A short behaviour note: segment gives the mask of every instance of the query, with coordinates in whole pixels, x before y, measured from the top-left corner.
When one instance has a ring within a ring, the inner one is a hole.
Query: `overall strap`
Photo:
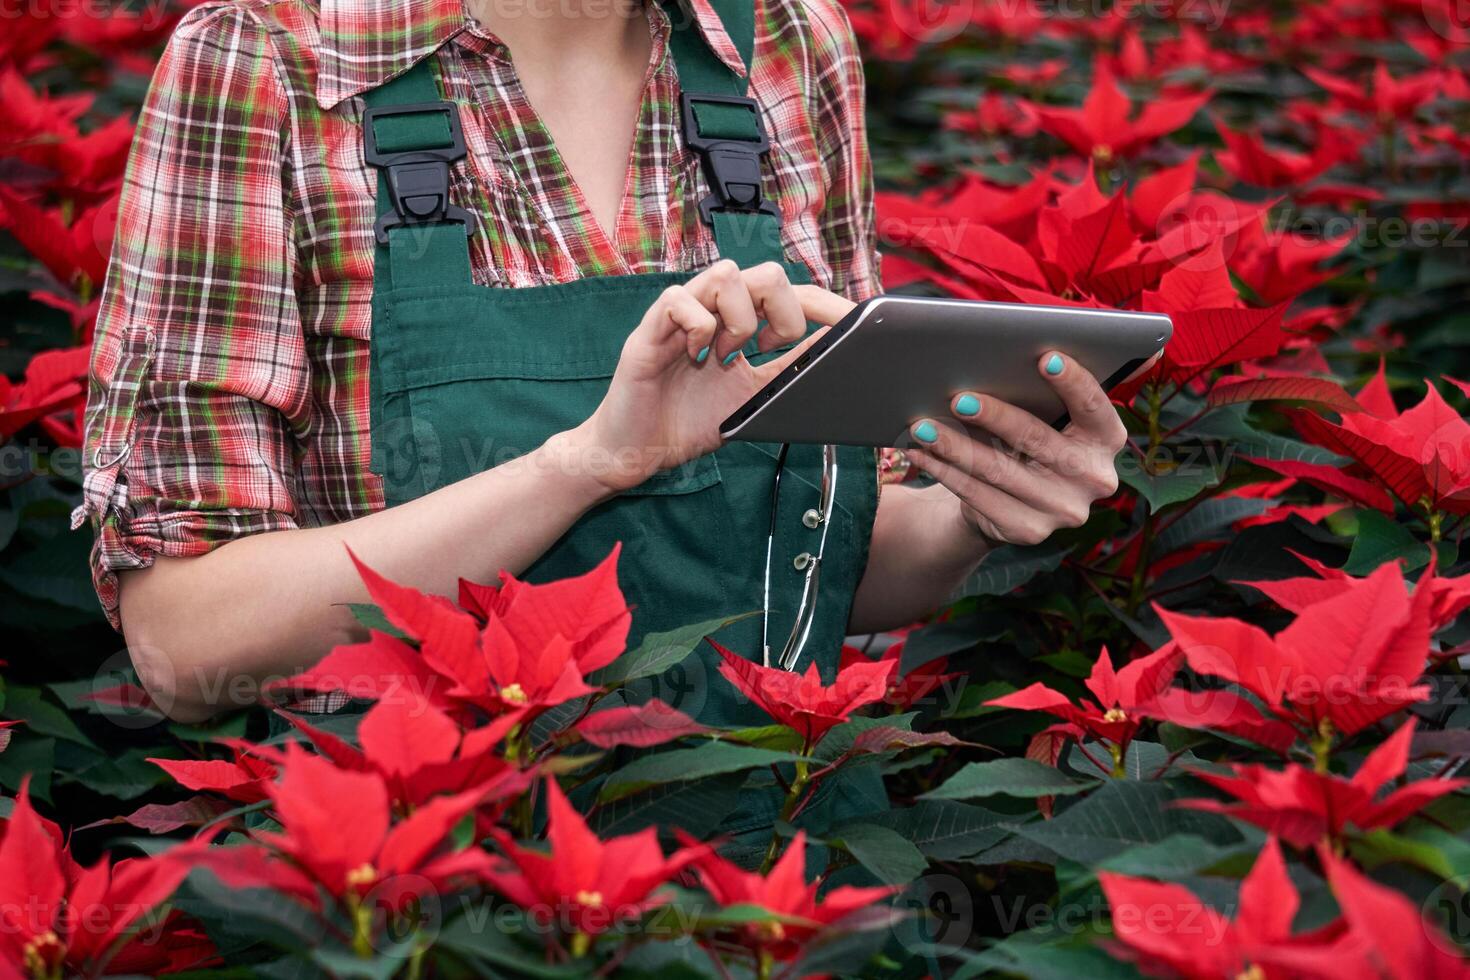
[[[380,254],[375,276],[387,271],[394,286],[453,286],[472,282],[467,237],[474,229],[473,216],[449,201],[450,166],[467,155],[457,105],[442,98],[432,70],[433,58],[425,58],[401,75],[364,94],[363,141],[366,162],[378,170],[377,218],[374,228],[376,241],[387,250],[386,270]]]
[[[747,96],[749,69],[754,48],[755,0],[705,0],[713,7],[748,71],[743,75],[736,73],[718,57],[706,42],[695,21],[677,0],[662,0],[673,28],[669,44],[680,79],[682,136],[687,146],[699,153],[711,192],[700,204],[701,218],[711,227],[720,255],[746,267],[766,261],[783,261],[779,210],[775,204],[762,198],[762,163],[770,148],[758,103]]]

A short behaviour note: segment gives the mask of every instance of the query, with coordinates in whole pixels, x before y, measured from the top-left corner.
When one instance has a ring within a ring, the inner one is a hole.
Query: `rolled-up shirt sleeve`
[[[245,7],[207,4],[189,12],[166,48],[142,110],[122,189],[113,252],[101,298],[90,371],[83,499],[73,524],[90,521],[97,534],[91,560],[99,597],[114,627],[118,622],[118,572],[147,568],[157,556],[194,557],[245,534],[295,527],[296,453],[310,425],[310,385],[296,294],[292,216],[284,168],[290,137],[288,102],[266,30]]]
[[[845,10],[837,0],[813,0],[807,6],[812,23],[814,67],[818,149],[825,171],[826,193],[820,228],[833,275],[831,289],[859,302],[882,292],[875,216],[873,179],[865,119],[865,81],[861,55]]]

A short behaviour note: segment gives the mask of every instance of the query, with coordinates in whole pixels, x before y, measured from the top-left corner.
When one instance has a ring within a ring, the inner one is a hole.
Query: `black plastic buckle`
[[[388,188],[394,211],[380,215],[374,226],[375,238],[380,245],[387,245],[389,229],[400,226],[455,221],[463,223],[467,236],[473,233],[472,214],[449,202],[449,166],[467,155],[457,107],[453,102],[439,101],[426,103],[368,108],[363,115],[364,158],[370,166],[386,170]],[[451,138],[451,146],[412,150],[394,153],[379,152],[374,124],[377,119],[389,116],[407,115],[428,112],[442,113],[446,116]]]
[[[769,152],[770,146],[756,101],[748,97],[684,92],[681,96],[681,113],[683,136],[686,145],[700,154],[704,171],[712,193],[700,201],[699,210],[706,225],[713,226],[713,210],[721,210],[748,213],[768,213],[779,217],[779,210],[773,202],[762,200],[762,161]],[[743,107],[752,113],[758,135],[756,141],[722,138],[705,138],[700,135],[694,108],[696,103],[728,104]]]

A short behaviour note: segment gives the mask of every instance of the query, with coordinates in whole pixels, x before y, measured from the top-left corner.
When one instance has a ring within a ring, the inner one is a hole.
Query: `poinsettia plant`
[[[1131,436],[1117,463],[1122,488],[1084,525],[1036,546],[997,548],[944,611],[893,634],[850,638],[834,672],[768,670],[709,621],[628,644],[633,616],[618,584],[619,551],[577,578],[533,585],[509,576],[431,597],[358,564],[372,603],[356,610],[368,637],[269,687],[256,708],[192,726],[170,722],[147,698],[90,591],[86,532],[72,532],[90,339],[133,118],[160,45],[188,4],[119,3],[10,10],[0,42],[0,622],[8,636],[0,671],[0,977],[188,974],[192,976],[908,976],[1463,977],[1470,934],[1469,562],[1461,545],[1470,522],[1470,260],[1470,25],[1454,0],[1106,4],[1089,11],[983,0],[967,4],[842,0],[863,52],[885,288],[992,301],[1114,307],[1168,313],[1174,336],[1160,362],[1111,393]],[[699,684],[747,702],[759,722],[738,729],[699,720]],[[884,481],[914,479],[900,454],[889,456]]]

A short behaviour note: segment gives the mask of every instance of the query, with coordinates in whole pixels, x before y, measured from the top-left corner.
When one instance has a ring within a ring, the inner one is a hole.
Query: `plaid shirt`
[[[383,508],[381,486],[369,471],[368,380],[376,175],[362,160],[360,95],[426,57],[436,58],[450,98],[459,103],[469,155],[454,177],[453,199],[480,218],[470,243],[474,280],[486,286],[527,287],[596,276],[699,269],[718,257],[711,235],[698,219],[697,202],[706,192],[697,157],[679,140],[677,72],[666,50],[670,23],[658,3],[647,5],[653,48],[622,208],[611,236],[599,228],[525,96],[503,44],[468,18],[459,0],[237,0],[198,6],[180,24],[159,65],[141,117],[122,192],[116,241],[98,318],[88,405],[84,502],[73,519],[95,525],[94,576],[103,607],[117,626],[117,571],[147,567],[156,556],[197,556],[241,535],[350,520]],[[859,54],[838,0],[761,0],[750,80],[772,142],[765,189],[782,207],[784,248],[827,287],[860,299],[879,290]],[[710,45],[732,68],[745,69],[706,0],[685,0]]]

